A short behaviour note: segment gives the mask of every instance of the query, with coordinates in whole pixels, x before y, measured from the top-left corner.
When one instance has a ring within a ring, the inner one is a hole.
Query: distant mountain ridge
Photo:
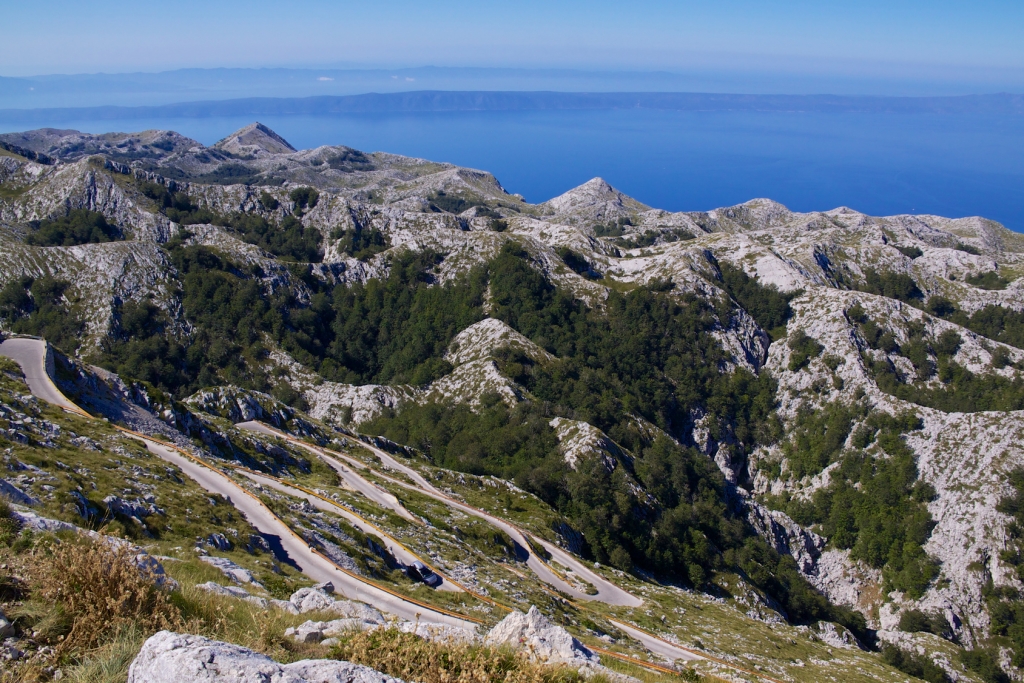
[[[257,97],[212,101],[199,101],[151,106],[112,106],[22,109],[0,109],[0,123],[52,123],[66,121],[148,118],[185,118],[219,116],[315,115],[382,112],[456,111],[593,110],[636,108],[687,111],[747,111],[845,113],[904,113],[1024,115],[1024,95],[1005,93],[943,97],[897,97],[829,95],[774,95],[677,92],[564,92],[542,91],[462,91],[424,90],[409,92],[282,98]]]

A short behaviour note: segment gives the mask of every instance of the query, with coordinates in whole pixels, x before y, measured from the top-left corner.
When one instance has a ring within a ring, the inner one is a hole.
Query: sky
[[[843,0],[716,0],[712,1],[664,0],[520,0],[514,3],[489,0],[389,0],[363,1],[295,0],[286,3],[263,0],[182,0],[158,3],[120,0],[38,0],[16,3],[9,0],[3,10],[5,30],[0,46],[0,76],[80,73],[157,71],[194,67],[364,67],[463,66],[691,71],[788,74],[818,81],[906,82],[947,83],[958,92],[1024,91],[1024,4],[1018,0]]]

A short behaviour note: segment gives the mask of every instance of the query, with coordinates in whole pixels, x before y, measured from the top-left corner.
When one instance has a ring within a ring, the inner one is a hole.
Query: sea
[[[950,217],[983,216],[1024,232],[1024,116],[985,114],[769,112],[747,111],[675,111],[644,109],[596,110],[474,111],[265,116],[261,120],[299,149],[328,145],[345,145],[368,152],[383,151],[491,171],[509,192],[522,194],[529,202],[543,202],[597,176],[649,206],[672,211],[703,211],[765,196],[798,211],[814,211],[846,206],[871,215],[932,214]],[[208,145],[252,121],[251,116],[64,121],[54,126],[92,132],[172,129]],[[21,130],[4,123],[0,132]]]

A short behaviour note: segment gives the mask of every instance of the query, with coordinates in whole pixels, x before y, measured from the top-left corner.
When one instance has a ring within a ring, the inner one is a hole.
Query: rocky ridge
[[[771,374],[779,383],[778,414],[788,429],[803,411],[847,400],[856,393],[876,411],[894,415],[912,409],[923,425],[906,436],[922,479],[936,490],[927,507],[936,523],[925,547],[941,571],[922,598],[880,594],[881,574],[829,545],[827,538],[758,502],[768,496],[807,500],[830,483],[833,467],[797,481],[787,475],[786,456],[778,446],[745,455],[709,436],[695,417],[688,440],[715,461],[749,508],[753,525],[776,548],[793,556],[804,575],[833,601],[860,609],[882,633],[895,631],[901,612],[911,608],[944,614],[960,640],[968,645],[987,634],[989,617],[983,593],[987,584],[1024,588],[999,553],[1006,547],[1006,516],[995,508],[1008,491],[1007,473],[1024,464],[1024,411],[947,412],[902,400],[880,389],[868,361],[887,362],[908,377],[914,369],[907,357],[872,348],[847,312],[856,304],[905,345],[915,324],[929,340],[951,330],[962,339],[952,359],[972,372],[1019,380],[1024,353],[904,301],[856,290],[872,270],[908,275],[920,290],[920,301],[942,296],[968,315],[990,305],[1024,311],[1024,238],[982,218],[949,219],[931,216],[870,217],[847,208],[802,214],[765,199],[706,212],[668,213],[644,207],[598,178],[535,207],[510,194],[488,173],[338,146],[299,151],[264,126],[252,124],[210,148],[167,131],[99,136],[50,130],[0,136],[4,140],[53,159],[53,165],[14,156],[0,157],[0,245],[0,282],[52,274],[73,283],[68,298],[84,310],[90,342],[98,347],[113,323],[115,302],[150,298],[186,331],[173,267],[161,245],[174,238],[216,247],[240,263],[260,267],[260,284],[269,293],[285,289],[308,301],[311,289],[278,260],[221,225],[177,225],[137,188],[141,179],[183,192],[201,207],[277,219],[298,212],[289,190],[308,185],[319,189],[320,201],[300,216],[302,225],[320,231],[325,243],[322,262],[311,265],[312,276],[333,284],[361,283],[388,275],[391,257],[403,250],[432,250],[445,255],[434,275],[441,284],[494,256],[509,240],[522,245],[536,269],[586,303],[599,308],[611,289],[669,281],[676,291],[713,301],[725,296],[718,267],[724,262],[795,296],[785,338],[776,341],[741,309],[713,332],[734,366]],[[402,404],[440,400],[476,406],[484,393],[494,392],[510,405],[529,398],[528,392],[501,373],[494,356],[511,347],[544,364],[554,357],[503,322],[488,318],[458,333],[444,357],[452,371],[426,386],[350,385],[327,381],[277,348],[269,354],[268,367],[280,368],[316,419],[354,427]],[[57,218],[78,207],[98,211],[126,232],[126,241],[65,247],[34,247],[23,243],[33,221]],[[567,462],[598,456],[612,468],[633,458],[593,425],[557,418],[556,428]],[[331,234],[356,227],[381,231],[389,249],[359,260],[339,250]],[[268,414],[248,398],[206,393],[189,399],[238,421]],[[827,350],[793,370],[793,349],[786,342],[799,329]],[[992,289],[970,284],[971,278],[995,272],[1006,284]],[[581,274],[566,266],[565,248],[585,258],[589,270]],[[462,211],[437,210],[440,196],[460,198]],[[497,232],[482,207],[506,224]],[[612,221],[620,235],[601,236]],[[939,387],[937,377],[911,384]],[[779,462],[781,475],[761,465]]]

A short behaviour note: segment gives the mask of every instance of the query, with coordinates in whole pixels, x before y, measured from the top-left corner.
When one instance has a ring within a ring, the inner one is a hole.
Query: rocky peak
[[[554,211],[559,220],[571,223],[581,220],[600,221],[613,220],[620,217],[631,216],[649,209],[649,207],[618,191],[603,179],[597,177],[541,205]]]
[[[282,137],[260,122],[255,122],[229,135],[215,144],[214,148],[236,155],[245,156],[257,156],[294,153],[296,149]]]
[[[490,358],[498,348],[509,347],[522,352],[533,360],[540,362],[552,360],[552,356],[526,337],[499,320],[487,318],[463,330],[452,341],[444,358],[456,366],[482,359]]]
[[[786,226],[793,218],[795,214],[780,203],[767,199],[760,198],[748,201],[736,206],[720,208],[708,212],[708,216],[715,224],[716,231],[733,232],[757,231]]]

